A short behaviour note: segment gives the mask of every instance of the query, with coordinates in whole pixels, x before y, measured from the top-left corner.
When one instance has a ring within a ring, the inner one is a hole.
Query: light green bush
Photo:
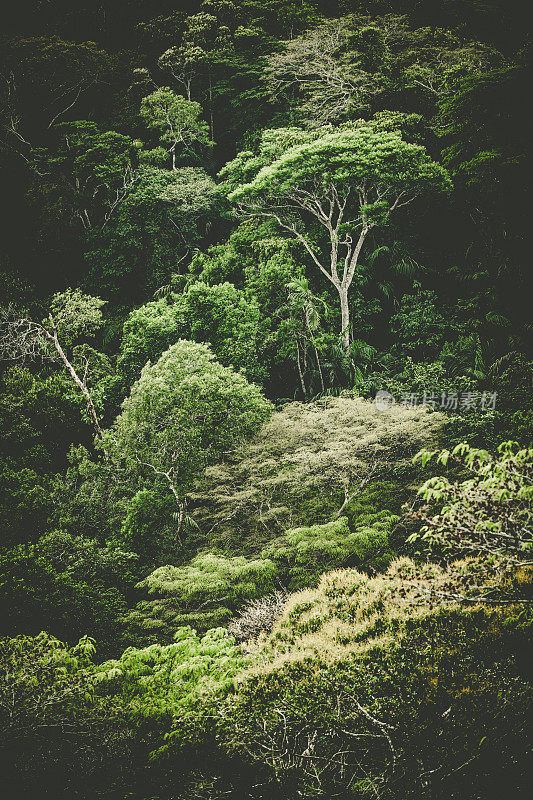
[[[405,488],[415,475],[411,460],[422,444],[433,441],[446,418],[438,413],[429,414],[423,409],[408,409],[396,405],[381,412],[373,402],[357,397],[325,397],[310,404],[291,403],[276,412],[251,441],[239,448],[226,459],[208,468],[194,495],[195,517],[202,530],[208,530],[213,545],[249,554],[255,553],[289,529],[330,522],[344,505],[352,527],[357,523],[354,503],[376,481],[401,481]],[[394,497],[389,505],[386,501],[381,507],[398,509],[398,498]]]
[[[201,797],[204,785],[216,786],[209,798],[231,795],[233,774],[239,774],[239,791],[248,798],[341,798],[363,800],[378,797],[411,800],[421,796],[420,785],[426,786],[433,797],[467,800],[502,796],[493,788],[505,786],[506,797],[526,797],[531,784],[528,773],[528,721],[531,711],[531,681],[524,667],[531,649],[532,611],[523,601],[531,590],[532,573],[523,571],[502,584],[497,568],[490,573],[477,561],[458,562],[445,569],[433,564],[418,566],[406,558],[394,562],[386,574],[371,578],[355,570],[338,570],[323,576],[318,588],[291,595],[271,635],[248,647],[253,662],[236,677],[236,689],[223,700],[216,696],[188,717],[177,718],[166,742],[175,771],[192,784],[182,797]],[[489,591],[501,600],[501,605],[475,603]],[[174,748],[178,750],[187,767],[180,770]],[[230,753],[232,770],[223,768]],[[457,594],[469,599],[458,604]]]
[[[111,660],[97,666],[95,675],[100,694],[111,696],[122,705],[133,718],[166,717],[183,712],[185,708],[204,693],[224,688],[230,685],[234,675],[245,663],[245,658],[232,637],[222,628],[211,629],[201,638],[191,627],[183,626],[175,632],[172,644],[164,645],[155,644],[143,649],[128,648],[119,659]]]
[[[235,611],[246,602],[270,593],[276,588],[276,571],[274,563],[267,559],[249,560],[242,556],[230,558],[210,553],[197,555],[188,565],[182,567],[164,566],[157,569],[136,586],[145,596],[127,616],[126,623],[133,641],[144,642],[169,642],[179,626],[190,625],[202,631],[227,623]]]
[[[355,530],[351,531],[346,516],[328,523],[291,529],[283,536],[273,541],[262,553],[262,557],[271,559],[276,565],[288,588],[293,590],[316,585],[322,573],[337,567],[353,565],[358,567],[379,570],[386,567],[392,556],[389,545],[388,535],[393,524],[399,519],[395,516],[383,511],[357,523]]]

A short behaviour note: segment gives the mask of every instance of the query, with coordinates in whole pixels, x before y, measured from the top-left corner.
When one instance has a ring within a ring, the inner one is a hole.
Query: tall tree
[[[257,387],[248,383],[243,376],[219,364],[207,346],[179,339],[153,365],[148,362],[123,405],[123,409],[112,430],[103,433],[104,443],[117,461],[122,459],[127,470],[139,474],[149,474],[172,493],[179,507],[178,538],[185,519],[186,493],[191,484],[207,465],[255,432],[270,415],[272,409]]]
[[[70,290],[57,294],[52,298],[48,318],[39,323],[27,317],[17,315],[12,308],[0,308],[0,353],[2,357],[16,361],[29,361],[37,359],[47,359],[61,363],[69,377],[86,402],[88,416],[95,430],[97,437],[101,439],[103,433],[92,395],[88,387],[88,377],[94,356],[106,359],[91,348],[78,346],[79,340],[93,337],[103,323],[101,309],[105,302],[99,298],[82,294],[79,289]]]
[[[141,105],[141,115],[144,119],[148,127],[158,132],[161,144],[166,148],[171,159],[172,169],[176,169],[178,155],[196,158],[196,152],[194,146],[210,144],[207,124],[199,118],[202,112],[202,108],[198,103],[188,100],[176,94],[169,88],[160,88],[144,99]]]
[[[393,212],[412,203],[415,198],[430,192],[444,192],[450,189],[451,182],[444,168],[432,161],[423,146],[405,142],[399,131],[380,129],[381,125],[363,124],[350,125],[324,133],[285,128],[264,132],[258,154],[247,151],[242,152],[220,172],[228,197],[243,216],[274,218],[280,227],[303,245],[313,264],[334,287],[339,296],[341,315],[341,341],[346,353],[350,345],[350,325],[349,292],[366,238],[373,228],[387,224]]]

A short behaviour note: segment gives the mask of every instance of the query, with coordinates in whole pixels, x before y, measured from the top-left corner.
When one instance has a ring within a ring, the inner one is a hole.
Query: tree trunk
[[[312,342],[314,350],[318,368],[320,380],[322,393],[324,393],[325,389],[323,374],[321,366],[318,352],[315,341],[313,337],[310,338]]]
[[[349,327],[350,323],[348,297],[348,287],[341,284],[338,288],[341,306],[341,332],[340,336],[342,349],[343,349],[345,353],[348,353],[350,345],[350,331]]]
[[[49,340],[51,340],[65,367],[76,385],[84,396],[87,403],[87,410],[97,434],[98,438],[103,439],[103,434],[92,398],[89,391],[86,386],[84,381],[81,380],[66,355],[58,340],[56,329],[54,323],[54,336],[48,335]]]
[[[335,248],[332,245],[332,266],[331,271],[333,282],[336,287],[339,294],[341,307],[341,332],[340,336],[342,348],[347,355],[349,350],[351,337],[348,296],[348,292],[354,276],[360,253],[367,235],[371,227],[365,222],[353,251],[348,256],[345,263],[342,281],[335,280],[336,276],[336,271],[337,257]]]
[[[304,402],[307,402],[307,391],[303,373],[302,370],[300,356],[300,349],[297,337],[296,339],[297,361],[297,365],[301,386],[304,398]]]
[[[103,433],[91,395],[86,385],[86,376],[81,380],[73,366],[68,359],[59,341],[57,328],[51,313],[49,317],[54,334],[50,334],[44,327],[40,326],[47,339],[52,343],[71,378],[85,398],[87,405],[87,410],[96,432],[98,438],[103,442]],[[111,459],[107,448],[102,447],[106,461],[110,463]]]

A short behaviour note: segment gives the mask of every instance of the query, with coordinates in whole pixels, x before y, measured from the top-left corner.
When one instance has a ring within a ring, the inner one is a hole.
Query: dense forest
[[[5,198],[0,246],[0,783],[8,800],[371,800],[517,800],[530,796],[533,590],[533,275],[528,245],[529,45],[522,4],[509,0],[169,0],[18,0],[0,33],[0,171]]]

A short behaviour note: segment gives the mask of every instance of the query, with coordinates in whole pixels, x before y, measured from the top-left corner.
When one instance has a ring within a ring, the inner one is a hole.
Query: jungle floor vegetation
[[[341,0],[81,0],[77,3],[17,2],[0,35],[0,166],[5,203],[0,251],[0,785],[10,800],[520,800],[531,792],[533,565],[533,362],[527,166],[529,138],[523,112],[529,93],[529,39],[519,5],[502,0]]]

